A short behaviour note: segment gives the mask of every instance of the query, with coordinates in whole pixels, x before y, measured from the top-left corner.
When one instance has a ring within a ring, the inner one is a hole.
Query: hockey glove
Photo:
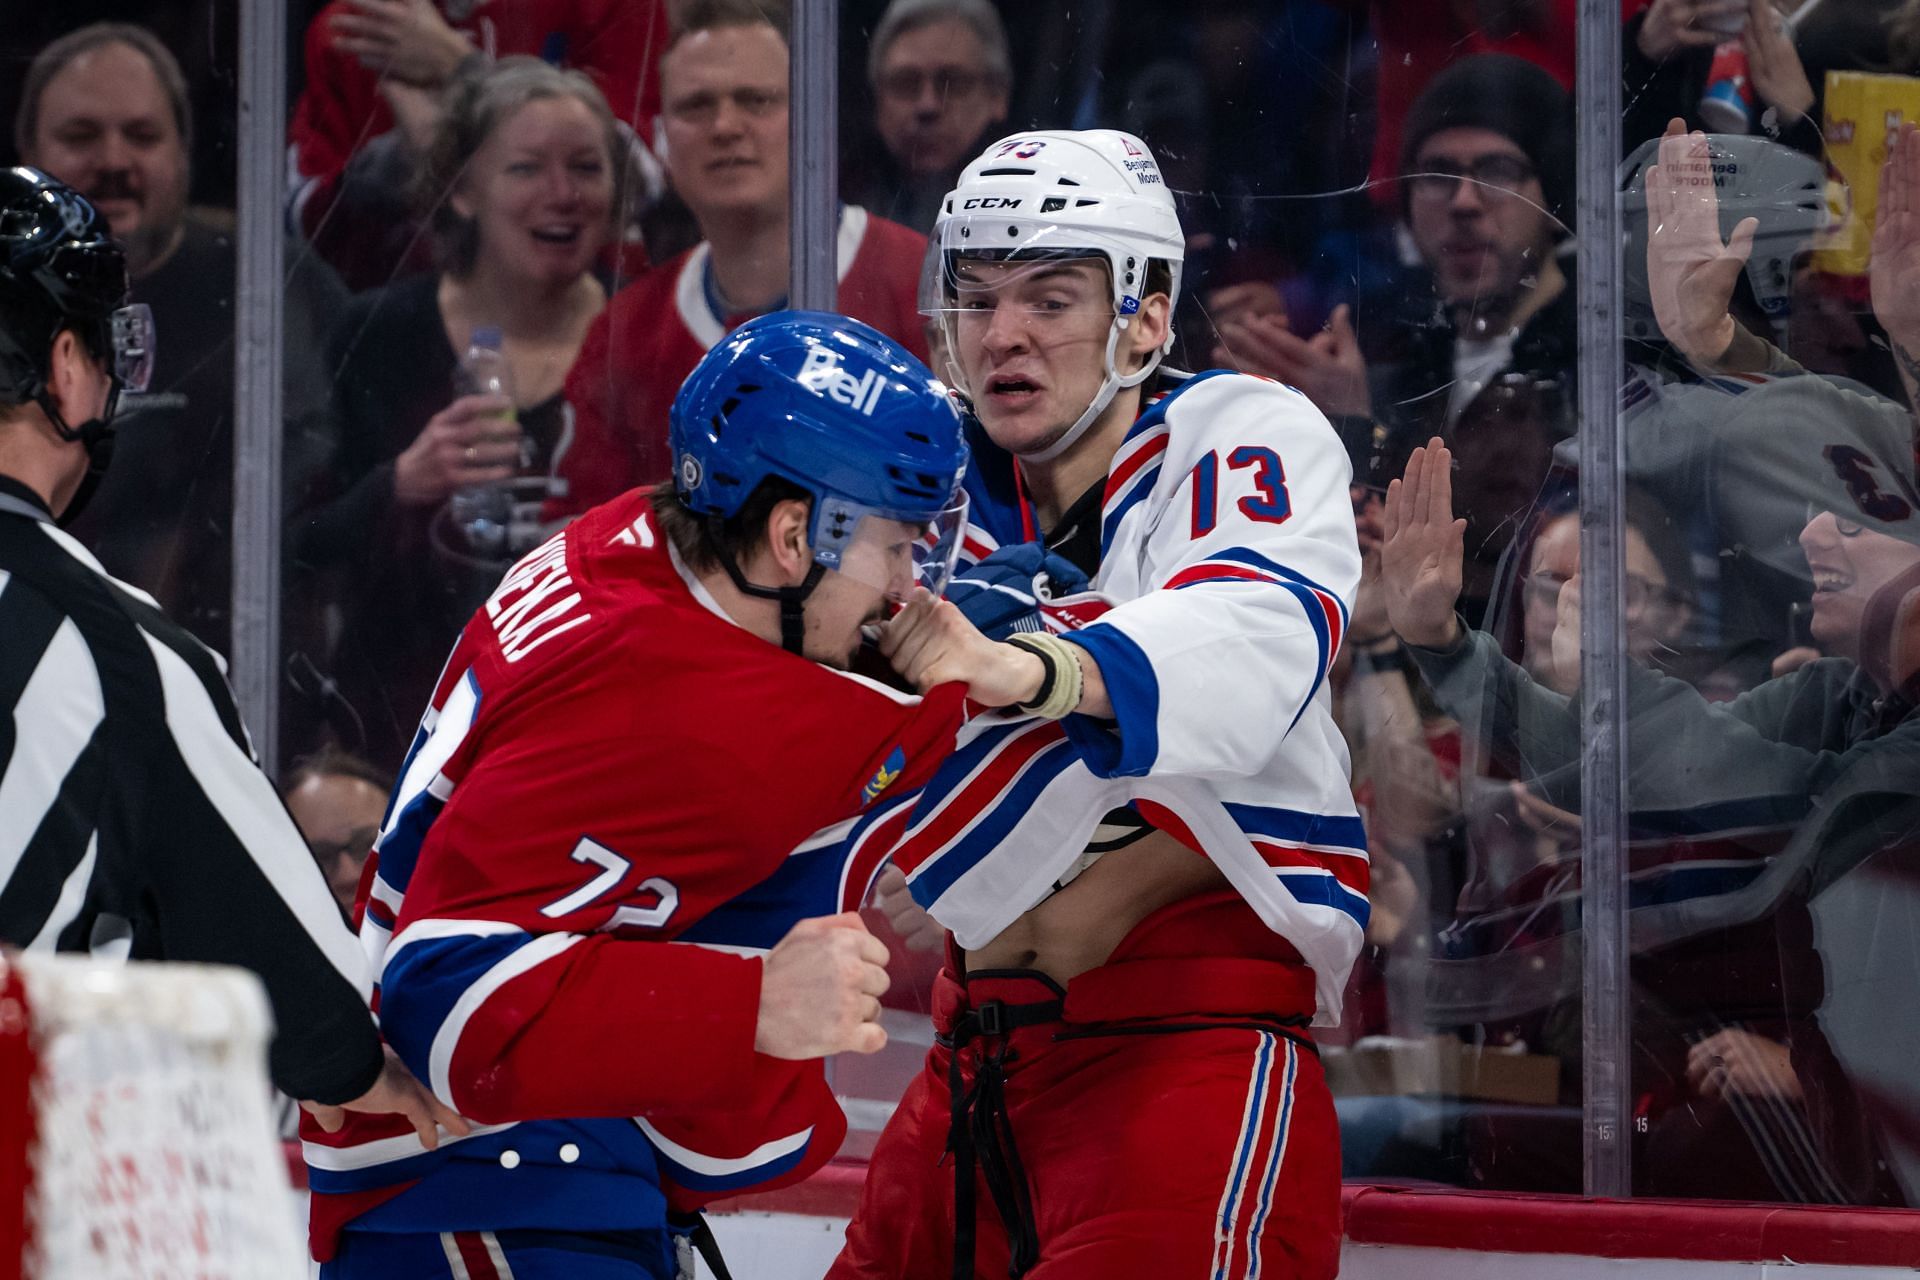
[[[1088,589],[1089,580],[1076,566],[1037,543],[1025,543],[1001,548],[951,581],[945,595],[988,638],[999,641],[1019,632],[1038,632],[1046,629],[1041,616],[1041,605]]]

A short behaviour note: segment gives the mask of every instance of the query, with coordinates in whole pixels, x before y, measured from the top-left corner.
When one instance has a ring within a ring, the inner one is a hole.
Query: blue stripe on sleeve
[[[1367,848],[1364,824],[1359,817],[1314,814],[1282,808],[1225,802],[1224,807],[1240,829],[1251,835],[1262,835],[1288,843],[1349,849],[1364,855]]]
[[[1316,905],[1336,909],[1350,916],[1364,929],[1370,916],[1370,905],[1367,899],[1353,892],[1329,874],[1284,872],[1277,875],[1278,881],[1296,901],[1308,905]]]
[[[381,1028],[388,1041],[420,1081],[430,1080],[429,1059],[433,1040],[458,1001],[477,980],[502,961],[535,939],[527,932],[482,936],[468,935],[426,939],[406,944],[389,960],[381,979]]]
[[[1158,758],[1158,711],[1160,698],[1157,678],[1146,654],[1134,640],[1112,624],[1096,623],[1061,637],[1085,649],[1096,661],[1114,709],[1114,728],[1084,715],[1069,715],[1062,723],[1068,737],[1095,776],[1106,778],[1145,776],[1150,772]]]
[[[1001,792],[983,818],[968,834],[922,867],[909,885],[915,901],[927,909],[960,878],[990,854],[1025,813],[1039,793],[1077,760],[1069,742],[1061,739],[1038,751],[1024,767],[1025,772],[1011,789]]]

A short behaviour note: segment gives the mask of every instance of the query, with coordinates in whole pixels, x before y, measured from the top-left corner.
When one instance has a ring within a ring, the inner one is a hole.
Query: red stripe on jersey
[[[1337,600],[1329,594],[1314,587],[1313,593],[1326,615],[1328,631],[1328,659],[1330,663],[1339,650],[1344,630],[1341,611]]]
[[[1278,870],[1305,868],[1329,871],[1339,883],[1363,897],[1368,893],[1370,881],[1370,865],[1366,859],[1356,854],[1333,854],[1255,839],[1252,845],[1268,866]]]
[[[1164,453],[1168,445],[1168,435],[1163,432],[1152,438],[1119,464],[1109,476],[1103,492],[1103,507],[1113,499],[1139,471],[1151,461]]]
[[[935,818],[903,844],[893,859],[910,876],[924,861],[951,842],[975,817],[994,806],[1019,770],[1041,751],[1065,738],[1065,731],[1057,721],[1049,721],[1009,740],[985,768],[955,794]]]
[[[500,1272],[493,1262],[489,1251],[479,1233],[469,1232],[455,1232],[452,1237],[470,1280],[503,1280]]]
[[[858,911],[869,894],[873,880],[907,827],[913,808],[911,803],[902,803],[895,812],[882,819],[863,835],[843,874],[840,911]]]
[[[1166,585],[1167,590],[1198,582],[1217,580],[1241,580],[1277,584],[1277,580],[1270,575],[1252,567],[1215,563],[1202,563],[1188,568],[1170,578]]]

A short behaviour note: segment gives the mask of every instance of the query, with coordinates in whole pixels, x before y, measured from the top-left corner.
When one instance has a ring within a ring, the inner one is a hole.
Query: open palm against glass
[[[1683,121],[1675,117],[1660,142],[1658,163],[1646,171],[1645,184],[1648,215],[1647,269],[1652,303],[1661,332],[1685,357],[1697,364],[1712,366],[1732,346],[1737,328],[1729,310],[1733,292],[1750,256],[1758,220],[1752,217],[1742,219],[1726,242],[1721,240],[1719,209],[1707,136],[1701,132],[1686,133]]]

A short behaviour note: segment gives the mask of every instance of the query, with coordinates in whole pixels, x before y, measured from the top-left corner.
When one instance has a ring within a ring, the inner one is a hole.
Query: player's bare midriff
[[[1156,831],[1125,847],[1108,853],[1065,887],[1020,917],[988,945],[966,953],[967,970],[1024,969],[1040,971],[1064,987],[1072,977],[1103,964],[1135,925],[1162,906],[1226,885],[1224,877],[1213,864],[1167,835]]]

